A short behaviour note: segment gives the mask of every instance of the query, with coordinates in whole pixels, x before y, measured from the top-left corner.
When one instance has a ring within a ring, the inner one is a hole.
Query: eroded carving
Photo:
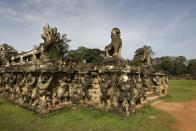
[[[46,24],[43,28],[43,34],[42,32],[41,36],[44,41],[43,47],[45,51],[47,51],[54,45],[59,43],[60,41],[61,43],[60,33],[57,32],[57,28],[55,27],[56,28],[52,28],[48,25],[50,24]]]
[[[149,46],[145,46],[142,48],[137,49],[134,56],[134,60],[138,62],[139,62],[139,64],[150,66],[151,66],[152,62],[152,59],[151,54],[152,54],[151,50]]]

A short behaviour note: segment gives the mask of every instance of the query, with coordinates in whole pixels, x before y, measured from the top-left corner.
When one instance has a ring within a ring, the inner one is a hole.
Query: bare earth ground
[[[159,103],[152,105],[156,108],[167,112],[176,119],[176,121],[172,127],[174,129],[176,129],[180,131],[196,131],[196,100],[192,100],[191,102],[165,102],[163,101]]]

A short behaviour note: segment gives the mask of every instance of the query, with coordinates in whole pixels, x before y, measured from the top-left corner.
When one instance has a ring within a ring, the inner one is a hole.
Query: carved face
[[[112,37],[120,37],[120,33],[121,33],[119,28],[113,28],[111,34]]]

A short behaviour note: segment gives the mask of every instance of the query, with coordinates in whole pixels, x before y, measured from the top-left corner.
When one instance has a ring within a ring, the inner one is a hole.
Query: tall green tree
[[[12,57],[17,55],[18,53],[18,51],[13,47],[7,44],[3,44],[1,45],[0,46],[0,65],[3,65],[7,63],[7,61],[11,59]]]
[[[194,76],[196,76],[196,59],[192,59],[188,61],[187,72],[188,73]]]
[[[153,64],[154,68],[156,72],[161,72],[159,71],[169,74],[174,74],[174,59],[176,58],[169,56],[163,56],[165,57],[155,58],[154,57]]]
[[[174,69],[175,75],[182,75],[186,73],[186,69],[187,59],[183,56],[177,56],[179,57],[175,57],[174,62]]]
[[[64,59],[66,55],[67,55],[69,50],[69,46],[68,43],[72,42],[70,41],[72,40],[68,39],[66,34],[64,34],[61,36],[61,40],[60,43],[56,44],[50,48],[49,52],[48,53],[48,57],[52,59]]]

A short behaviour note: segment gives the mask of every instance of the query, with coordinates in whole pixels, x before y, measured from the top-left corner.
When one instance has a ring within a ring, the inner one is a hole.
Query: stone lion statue
[[[120,37],[120,33],[121,33],[119,28],[113,28],[111,32],[111,43],[106,46],[105,49],[106,57],[110,57],[115,56],[121,57],[121,53],[122,41]]]
[[[57,44],[61,42],[61,40],[60,33],[57,32],[57,28],[56,27],[52,28],[48,25],[50,24],[46,24],[43,28],[43,34],[42,32],[41,36],[44,41],[43,47],[45,51],[49,50],[54,44]]]

